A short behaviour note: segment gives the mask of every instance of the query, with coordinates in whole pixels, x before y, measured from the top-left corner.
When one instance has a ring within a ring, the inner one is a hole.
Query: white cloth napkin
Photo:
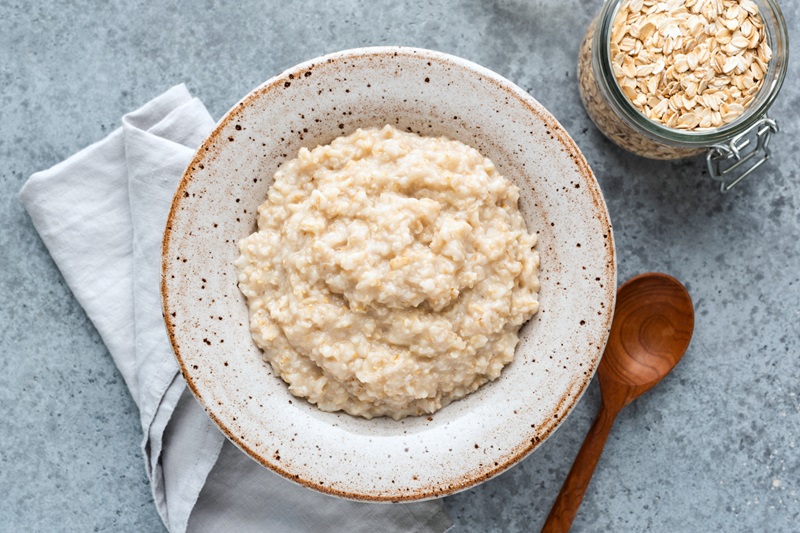
[[[139,408],[143,433],[142,448],[157,510],[170,531],[367,532],[442,532],[452,524],[438,501],[397,505],[357,503],[323,495],[290,482],[257,464],[226,440],[189,392],[172,353],[163,322],[159,287],[161,243],[170,203],[182,175],[196,149],[215,124],[202,103],[180,84],[123,118],[121,127],[109,136],[50,169],[32,175],[19,195],[35,226],[72,291],[101,335]]]

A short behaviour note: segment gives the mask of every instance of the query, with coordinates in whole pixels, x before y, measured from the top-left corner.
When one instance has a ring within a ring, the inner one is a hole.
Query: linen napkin
[[[141,444],[157,510],[169,531],[251,531],[442,532],[451,526],[440,501],[405,504],[367,504],[330,497],[292,483],[256,463],[226,440],[190,393],[175,361],[162,318],[160,287],[161,243],[171,201],[182,175],[199,145],[216,124],[201,102],[190,95],[185,85],[179,85],[122,118],[122,126],[104,139],[47,170],[33,174],[20,192],[21,200],[69,287],[102,337],[139,410],[143,436]]]

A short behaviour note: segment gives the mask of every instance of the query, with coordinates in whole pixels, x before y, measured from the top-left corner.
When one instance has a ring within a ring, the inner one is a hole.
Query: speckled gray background
[[[696,335],[685,359],[664,383],[621,413],[574,526],[574,531],[751,531],[794,532],[800,530],[800,249],[800,99],[798,62],[791,63],[788,81],[773,111],[784,131],[774,140],[775,158],[760,171],[757,179],[722,197],[704,174],[702,160],[663,164],[633,157],[612,145],[594,129],[579,103],[574,66],[581,34],[602,3],[598,0],[458,0],[404,4],[396,0],[189,2],[155,2],[27,2],[0,1],[0,342],[0,530],[158,531],[163,529],[151,500],[139,449],[140,433],[135,407],[102,342],[73,298],[17,200],[17,192],[29,174],[52,165],[112,131],[125,113],[179,82],[185,82],[217,118],[248,91],[282,69],[323,53],[364,45],[401,44],[431,48],[465,57],[500,73],[527,90],[556,116],[582,149],[602,184],[616,232],[620,281],[647,270],[667,271],[687,283],[697,305]],[[566,423],[540,450],[504,475],[445,501],[459,532],[537,530],[541,525],[597,409],[600,395],[595,383]],[[782,1],[791,34],[797,37],[800,5]]]

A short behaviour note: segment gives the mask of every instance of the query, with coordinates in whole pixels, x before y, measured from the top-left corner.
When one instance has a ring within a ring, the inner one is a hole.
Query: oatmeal
[[[451,139],[422,137],[387,126],[381,129],[364,129],[313,150],[304,149],[276,173],[265,203],[258,210],[258,231],[240,241],[239,286],[249,302],[251,335],[276,373],[289,384],[289,391],[327,411],[341,410],[362,417],[389,416],[395,419],[433,412],[498,377],[514,355],[520,326],[538,311],[538,257],[535,236],[529,233],[517,206],[520,191],[499,174],[492,162],[470,147]]]

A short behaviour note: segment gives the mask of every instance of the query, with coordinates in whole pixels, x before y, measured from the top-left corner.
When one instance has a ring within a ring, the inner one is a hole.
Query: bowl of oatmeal
[[[305,62],[264,83],[232,108],[197,152],[175,196],[164,240],[162,291],[168,332],[186,381],[197,398],[228,438],[261,464],[302,485],[337,496],[370,501],[406,501],[442,496],[472,486],[513,466],[542,443],[565,418],[585,390],[599,362],[613,312],[616,272],[611,226],[599,187],[579,150],[557,121],[528,94],[493,72],[459,58],[427,50],[385,46],[347,51]]]

